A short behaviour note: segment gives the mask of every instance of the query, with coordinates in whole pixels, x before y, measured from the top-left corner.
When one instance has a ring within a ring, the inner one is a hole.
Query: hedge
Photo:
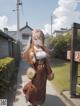
[[[72,33],[69,32],[64,35],[59,35],[55,37],[50,37],[46,39],[46,44],[48,47],[49,48],[54,48],[54,50],[51,54],[52,57],[63,59],[66,59],[67,55],[67,50],[71,50],[71,41]],[[80,52],[80,31],[78,31],[77,40],[77,45],[76,50],[79,50]]]
[[[4,88],[5,89],[9,88],[11,82],[14,74],[16,70],[16,68],[15,59],[10,57],[4,57],[6,58],[1,58],[0,61],[0,91],[2,91],[3,90],[4,92]]]
[[[71,35],[72,34],[68,33],[64,36],[65,35],[61,35],[54,37],[48,38],[47,41],[48,48],[53,48],[54,49],[51,54],[52,57],[63,59],[66,59],[67,53],[68,47],[69,49],[70,48],[71,36]],[[69,44],[69,47],[68,46]]]

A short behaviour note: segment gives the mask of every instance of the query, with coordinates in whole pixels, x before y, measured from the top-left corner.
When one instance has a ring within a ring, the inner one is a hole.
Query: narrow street
[[[35,71],[28,74],[32,75],[29,77],[34,77],[34,81],[32,82],[36,85],[35,86],[33,85],[29,86],[28,92],[31,91],[30,99],[34,99],[30,101],[32,102],[36,102],[32,104],[37,104],[36,101],[41,100],[39,99],[45,100],[41,98],[44,97],[45,89],[46,86],[46,99],[44,103],[44,104],[38,106],[80,106],[80,0],[0,0],[0,106],[32,106],[29,101],[26,100],[29,96],[25,96],[23,92],[24,87],[30,80],[27,73],[30,65],[27,63],[34,64]],[[53,77],[53,76],[50,69],[48,65],[49,64],[54,72],[54,79],[51,81],[47,80],[47,83],[45,87],[46,78],[50,75],[49,78]],[[47,62],[47,58],[50,60]],[[27,59],[27,62],[23,61]]]
[[[15,101],[13,102],[13,106],[28,106],[29,102],[26,101],[24,95],[22,91],[23,87],[29,80],[26,75],[26,71],[29,66],[23,61],[21,61],[20,64],[19,71],[17,79],[17,89],[15,97]],[[69,104],[67,104],[67,103],[64,99],[64,98],[60,96],[60,95],[55,89],[52,85],[51,82],[47,81],[47,90],[46,97],[47,95],[45,103],[41,106],[69,106]]]

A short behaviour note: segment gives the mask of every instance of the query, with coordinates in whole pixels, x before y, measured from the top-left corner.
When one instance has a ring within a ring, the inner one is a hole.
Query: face
[[[37,32],[33,35],[32,40],[33,44],[38,47],[39,46],[43,46],[44,44],[43,39],[43,35],[42,37],[41,32]]]

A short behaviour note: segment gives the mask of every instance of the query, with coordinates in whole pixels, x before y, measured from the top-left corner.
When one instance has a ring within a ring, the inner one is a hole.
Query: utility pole
[[[17,0],[17,40],[19,40],[19,0]]]
[[[20,0],[17,0],[17,4],[16,7],[17,5],[16,11],[17,9],[17,40],[19,40],[19,33],[20,23],[19,10],[19,6],[22,5],[22,1],[21,3]]]
[[[51,14],[51,36],[52,34],[52,26],[53,20],[53,16]]]

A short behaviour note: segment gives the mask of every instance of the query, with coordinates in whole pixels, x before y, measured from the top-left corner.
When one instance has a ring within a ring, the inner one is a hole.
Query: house
[[[57,30],[56,29],[53,33],[54,38],[55,37],[59,35],[62,35],[63,33],[63,31]]]
[[[58,30],[55,30],[53,33],[54,38],[55,37],[59,35],[66,35],[68,32],[71,33],[71,29],[60,28],[62,29]]]
[[[15,58],[17,65],[20,59],[20,46],[18,42],[8,35],[0,30],[0,58],[7,57],[11,57]]]
[[[19,34],[18,39],[20,42],[20,50],[22,51],[24,49],[32,35],[32,30],[33,30],[28,24],[27,22],[26,25],[19,30]],[[6,28],[4,28],[4,32],[8,34],[10,36],[16,40],[17,40],[17,31],[8,31],[8,29]]]
[[[0,59],[2,57],[11,56],[12,54],[12,49],[11,51],[12,47],[12,42],[16,41],[15,40],[0,30]]]
[[[0,58],[3,57],[10,56],[11,54],[11,49],[10,51],[11,47],[11,44],[14,39],[13,39],[9,36],[0,30]]]

